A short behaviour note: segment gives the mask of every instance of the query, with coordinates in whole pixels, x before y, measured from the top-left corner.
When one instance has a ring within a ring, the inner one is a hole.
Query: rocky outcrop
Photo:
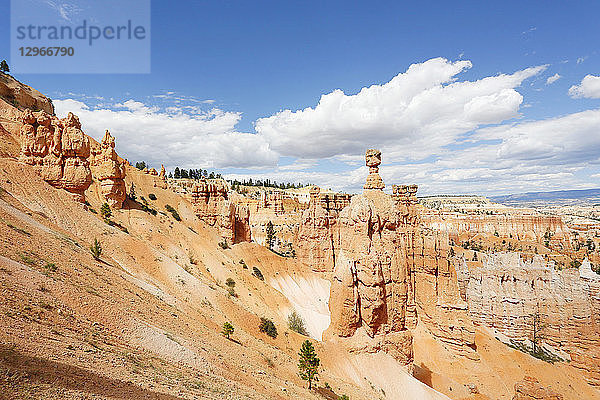
[[[284,211],[283,197],[280,191],[274,190],[276,191],[262,192],[261,195],[260,207],[268,209],[272,209],[275,215],[283,215]]]
[[[120,161],[117,154],[114,149],[115,145],[115,140],[107,130],[99,146],[92,148],[90,162],[93,177],[99,182],[100,192],[112,209],[120,209],[126,197],[125,174],[125,162]]]
[[[476,325],[491,327],[505,335],[510,339],[525,341],[531,338],[533,325],[532,320],[534,314],[539,314],[541,322],[545,326],[543,346],[547,350],[570,360],[570,365],[584,370],[590,383],[600,385],[600,276],[591,270],[589,262],[584,261],[579,269],[573,268],[560,271],[555,269],[553,264],[544,261],[541,256],[536,256],[530,261],[524,261],[517,252],[489,255],[483,255],[483,264],[481,268],[466,269],[466,265],[462,265],[460,273],[467,282],[465,295],[468,303],[470,316]]]
[[[29,109],[33,111],[43,111],[50,116],[54,116],[54,108],[51,100],[43,95],[38,91],[18,81],[11,76],[6,74],[0,73],[0,98],[3,99],[10,104],[16,107]]]
[[[330,300],[331,324],[328,333],[342,337],[353,337],[359,330],[372,339],[372,343],[389,343],[378,348],[397,354],[410,354],[410,330],[417,325],[417,314],[435,336],[460,353],[477,358],[471,347],[474,343],[474,329],[468,317],[466,304],[460,297],[455,270],[448,256],[448,235],[421,227],[416,197],[417,185],[393,187],[393,197],[384,193],[377,179],[371,176],[377,172],[372,170],[363,195],[356,195],[336,218],[320,207],[311,204],[302,225],[313,224],[302,231],[299,242],[312,239],[309,234],[327,242],[318,242],[311,249],[314,260],[322,263],[333,262],[334,267]],[[367,166],[378,166],[378,151],[368,151]],[[332,250],[325,246],[331,241]]]
[[[22,113],[21,120],[23,124],[20,131],[21,135],[21,146],[20,161],[33,166],[42,177],[52,186],[66,190],[73,194],[76,199],[80,201],[84,200],[83,192],[91,185],[92,177],[88,160],[90,153],[90,140],[82,131],[79,119],[70,112],[65,119],[60,119],[43,111],[37,112],[26,110]]]
[[[516,383],[514,388],[515,394],[511,400],[563,400],[563,396],[547,388],[542,387],[537,379],[532,377],[527,376],[521,381]]]
[[[202,180],[197,182],[193,181],[188,182],[188,187],[192,203],[195,207],[196,216],[207,224],[218,228],[222,238],[230,243],[235,243],[251,241],[250,226],[249,218],[250,216],[249,210],[246,205],[236,204],[229,200],[227,183],[221,179],[212,181]]]
[[[370,149],[366,151],[365,159],[366,157],[366,164],[369,169],[369,174],[366,182],[363,188],[367,190],[372,189],[376,189],[381,190],[386,186],[378,173],[381,162],[381,151],[374,149]]]

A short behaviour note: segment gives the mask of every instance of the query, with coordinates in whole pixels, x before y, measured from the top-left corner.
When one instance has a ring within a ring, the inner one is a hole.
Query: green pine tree
[[[94,258],[94,259],[99,260],[102,252],[102,247],[100,242],[99,242],[95,237],[94,242],[90,247],[90,250]]]
[[[318,381],[318,372],[320,363],[320,359],[318,358],[314,348],[312,344],[309,340],[305,340],[302,345],[300,353],[298,353],[300,357],[298,365],[299,370],[299,374],[302,379],[308,381],[308,389],[311,390],[313,381]]]
[[[102,218],[106,220],[109,220],[112,215],[112,212],[109,205],[105,202],[102,206],[100,210]]]
[[[232,324],[228,322],[225,322],[223,326],[222,332],[221,332],[223,336],[224,336],[228,339],[230,339],[230,334],[231,336],[234,332],[234,328]]]
[[[269,249],[273,249],[272,248],[275,242],[275,233],[274,229],[273,224],[270,220],[266,227],[266,242]]]
[[[10,69],[8,64],[5,59],[0,62],[0,71],[6,73],[10,72]]]

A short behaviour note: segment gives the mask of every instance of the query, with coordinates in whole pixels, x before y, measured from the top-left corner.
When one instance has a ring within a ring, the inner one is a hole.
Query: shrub
[[[99,260],[102,252],[102,247],[100,242],[99,242],[95,237],[94,242],[90,247],[90,250],[94,258],[94,259]]]
[[[309,336],[307,330],[306,332],[305,324],[301,316],[294,310],[288,317],[288,325],[289,329],[300,334],[307,336]]]
[[[577,260],[574,260],[570,262],[570,268],[579,268],[581,266],[581,262]]]
[[[223,241],[218,243],[219,246],[223,249],[228,249],[230,248],[226,240],[224,239]]]
[[[227,278],[226,283],[227,286],[231,288],[234,288],[236,284],[234,280],[231,278]]]
[[[243,269],[248,269],[248,267],[244,261],[243,259],[240,259],[239,263],[242,265]]]
[[[181,218],[178,213],[171,205],[167,204],[166,203],[165,208],[166,210],[171,213],[175,220],[180,221],[181,221]]]
[[[54,263],[47,262],[44,267],[47,271],[51,272],[55,272],[59,269],[58,268]]]
[[[150,200],[156,200],[157,198],[155,194],[151,193],[148,196]]]
[[[344,394],[344,395],[339,396],[338,399],[339,400],[350,400],[348,396]]]
[[[261,316],[260,322],[261,320],[259,327],[260,332],[266,333],[269,337],[276,338],[278,334],[275,326],[273,322],[269,319],[262,317]]]
[[[253,267],[253,275],[259,279],[263,281],[264,281],[264,276],[263,276],[261,271],[256,267]]]
[[[147,212],[155,216],[157,215],[157,210],[154,209],[150,207],[147,201],[144,197],[141,197],[142,201],[141,207],[143,211]]]
[[[228,294],[230,297],[234,297],[237,298],[238,296],[233,287],[229,287],[228,290]]]
[[[221,332],[223,336],[224,336],[228,339],[230,339],[230,334],[231,336],[234,332],[234,328],[232,324],[228,322],[225,322],[223,326],[222,332]]]

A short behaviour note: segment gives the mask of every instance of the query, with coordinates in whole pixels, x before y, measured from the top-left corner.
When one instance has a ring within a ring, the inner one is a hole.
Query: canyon
[[[164,165],[139,169],[117,154],[119,132],[107,132],[96,140],[85,133],[85,123],[72,113],[58,119],[49,98],[2,73],[0,88],[0,289],[4,300],[0,307],[0,386],[8,398],[160,398],[337,399],[345,393],[350,399],[600,399],[599,351],[600,275],[596,272],[599,244],[596,226],[584,213],[575,220],[561,214],[499,205],[483,198],[419,199],[417,184],[385,184],[378,170],[386,166],[381,151],[372,148],[365,151],[365,164],[369,171],[361,193],[349,194],[323,190],[314,185],[295,190],[260,187],[235,188],[224,178],[169,178]],[[297,352],[304,340],[311,340],[323,364],[318,389],[309,391],[297,373]],[[287,321],[293,311],[306,323],[304,334],[291,329]],[[279,334],[271,338],[258,328],[262,317],[272,321]],[[236,327],[231,340],[220,333],[225,321]],[[102,253],[96,259],[89,250],[95,239],[102,244]],[[266,241],[266,226],[273,225],[275,240],[271,247]],[[531,351],[532,339],[543,349],[543,358]],[[533,315],[543,327],[533,339]],[[112,215],[98,215],[106,203]]]

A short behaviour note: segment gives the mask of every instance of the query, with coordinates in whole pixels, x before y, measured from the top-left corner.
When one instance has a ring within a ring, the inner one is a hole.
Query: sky
[[[219,171],[228,178],[267,178],[281,182],[304,182],[351,193],[361,192],[367,173],[363,154],[368,147],[382,149],[383,159],[380,172],[389,191],[392,184],[419,184],[419,194],[471,194],[494,195],[535,191],[600,187],[600,74],[599,1],[505,1],[501,2],[385,1],[151,1],[151,72],[139,74],[13,74],[53,99],[58,116],[73,112],[80,117],[85,132],[99,139],[108,128],[116,139],[118,153],[132,162],[143,160],[155,168],[201,168]],[[30,0],[62,19],[77,19],[77,0]],[[0,13],[0,59],[9,57],[10,13]],[[9,0],[0,0],[0,9],[9,9]]]

